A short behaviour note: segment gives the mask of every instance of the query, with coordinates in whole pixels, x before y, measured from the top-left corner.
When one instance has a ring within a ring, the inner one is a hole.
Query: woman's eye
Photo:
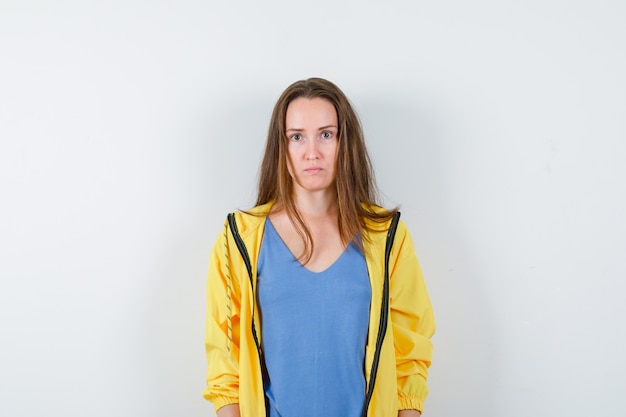
[[[303,137],[299,134],[295,134],[291,136],[291,140],[296,142],[301,140],[302,138]]]
[[[326,132],[322,132],[322,138],[326,139],[330,139],[332,137],[332,133],[330,132],[324,131]]]

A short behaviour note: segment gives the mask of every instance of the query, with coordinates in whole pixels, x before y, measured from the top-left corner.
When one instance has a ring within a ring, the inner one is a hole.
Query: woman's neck
[[[328,192],[320,192],[316,193],[294,193],[294,201],[300,215],[306,218],[319,218],[337,214],[337,202],[335,196]]]

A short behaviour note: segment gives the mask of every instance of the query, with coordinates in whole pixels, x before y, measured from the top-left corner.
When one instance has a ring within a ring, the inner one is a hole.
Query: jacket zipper
[[[387,234],[385,250],[385,261],[384,280],[380,319],[375,351],[370,376],[362,417],[366,417],[367,415],[374,389],[379,361],[388,321],[389,299],[389,261],[392,247],[398,223],[400,216],[400,212],[396,212],[392,220]]]
[[[263,374],[264,363],[255,325],[254,319],[255,297],[256,297],[253,279],[252,267],[247,249],[238,231],[234,213],[228,213],[228,222],[236,244],[245,264],[248,274],[252,291],[253,301],[252,317],[251,322],[251,329],[259,359],[259,363]],[[266,416],[269,411],[266,405]]]

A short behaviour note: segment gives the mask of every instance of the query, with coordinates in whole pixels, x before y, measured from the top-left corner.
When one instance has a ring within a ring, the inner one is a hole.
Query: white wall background
[[[436,311],[438,329],[426,416],[613,416],[622,414],[626,367],[625,294],[626,204],[626,4],[621,1],[397,1],[239,2],[118,0],[102,2],[1,0],[0,13],[0,416],[212,416],[212,407],[201,398],[205,366],[203,347],[204,291],[208,252],[228,211],[253,204],[256,175],[271,109],[280,92],[293,81],[312,76],[328,77],[342,87],[360,111],[381,188],[391,203],[399,203],[414,237]]]

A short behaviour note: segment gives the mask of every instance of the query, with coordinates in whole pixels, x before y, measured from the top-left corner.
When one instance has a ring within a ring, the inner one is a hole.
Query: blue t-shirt
[[[351,243],[337,260],[327,269],[319,273],[311,272],[298,261],[283,242],[268,217],[258,262],[258,295],[261,317],[262,344],[268,375],[265,393],[269,404],[269,416],[274,417],[359,417],[362,413],[365,396],[364,353],[367,338],[371,291],[365,259],[362,252]]]

